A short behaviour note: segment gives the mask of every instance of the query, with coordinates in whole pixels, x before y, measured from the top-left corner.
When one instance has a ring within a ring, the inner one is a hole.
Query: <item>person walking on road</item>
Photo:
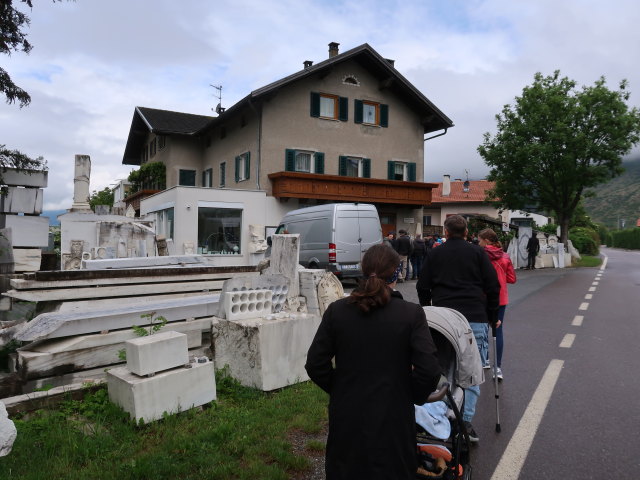
[[[468,233],[466,220],[461,215],[452,215],[445,220],[444,225],[446,241],[441,246],[428,251],[423,267],[423,272],[416,285],[419,301],[424,307],[429,305],[452,308],[465,316],[472,329],[482,358],[484,357],[482,349],[484,344],[488,347],[486,323],[497,323],[500,287],[496,272],[483,248],[467,242],[466,237]],[[471,442],[479,442],[479,437],[471,423],[474,415],[477,401],[480,395],[480,386],[473,386],[466,389],[463,413],[464,419]]]
[[[526,268],[530,270],[535,268],[535,263],[537,254],[540,250],[540,246],[539,241],[535,232],[532,232],[532,236],[530,238],[527,243],[526,249],[528,253],[528,263]]]
[[[311,380],[329,394],[329,430],[326,451],[325,471],[327,480],[352,480],[415,479],[418,462],[416,452],[416,429],[414,404],[422,405],[437,387],[441,372],[434,345],[423,309],[415,303],[404,301],[401,294],[394,289],[400,268],[399,255],[393,250],[382,244],[369,247],[362,260],[363,279],[349,297],[338,300],[329,305],[308,351],[305,368]]]
[[[399,282],[403,282],[404,280],[409,278],[409,265],[408,260],[411,254],[412,250],[412,243],[410,238],[405,230],[401,229],[399,232],[400,236],[397,238],[395,246],[397,252],[400,257],[400,259],[402,266],[402,270],[400,275],[398,279]]]
[[[425,242],[421,237],[421,235],[417,234],[413,242],[413,247],[411,255],[412,273],[411,279],[414,280],[419,276],[422,266],[424,257],[426,253],[426,246]]]
[[[503,379],[502,367],[502,359],[504,343],[503,334],[503,327],[506,308],[508,304],[508,289],[507,284],[512,284],[516,283],[516,274],[511,260],[508,254],[503,251],[495,231],[491,229],[484,229],[478,234],[479,241],[479,245],[485,249],[496,271],[500,287],[498,318],[496,333],[496,375],[500,381]],[[486,359],[488,363],[488,355]]]

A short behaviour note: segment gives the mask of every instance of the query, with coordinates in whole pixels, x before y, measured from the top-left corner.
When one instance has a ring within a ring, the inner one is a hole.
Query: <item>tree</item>
[[[561,76],[558,70],[553,75],[544,77],[539,73],[535,74],[533,84],[524,88],[521,97],[516,97],[514,106],[505,105],[501,113],[496,115],[497,129],[495,136],[485,133],[483,142],[477,150],[490,168],[488,179],[495,182],[495,187],[490,193],[495,203],[503,208],[516,209],[536,208],[554,214],[561,229],[561,241],[566,244],[570,221],[584,193],[585,188],[593,187],[622,173],[622,158],[640,139],[640,113],[637,108],[629,108],[626,103],[629,98],[626,80],[621,82],[617,91],[609,90],[603,76],[592,86],[584,86],[577,91],[575,81]]]
[[[95,210],[96,205],[106,205],[112,207],[114,203],[114,193],[113,189],[109,187],[105,187],[102,191],[93,191],[90,196],[89,200],[89,204],[92,210],[96,211]]]
[[[26,14],[16,9],[13,5],[13,0],[0,0],[0,54],[10,55],[15,51],[21,51],[28,54],[32,48],[26,37],[25,29],[29,26],[30,20]],[[0,143],[0,184],[2,180],[2,170],[11,167],[21,170],[41,170],[47,167],[42,157],[32,158],[16,150],[10,149]],[[0,67],[0,93],[4,94],[7,102],[11,104],[17,102],[21,108],[27,106],[32,99],[27,92],[15,84],[6,70]],[[21,0],[21,2],[32,8],[32,0]]]

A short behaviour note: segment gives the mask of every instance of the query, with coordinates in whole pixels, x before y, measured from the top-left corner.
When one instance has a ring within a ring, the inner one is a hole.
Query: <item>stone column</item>
[[[90,212],[89,199],[90,172],[91,168],[91,161],[89,155],[75,155],[74,188],[74,193],[73,202],[70,212]]]

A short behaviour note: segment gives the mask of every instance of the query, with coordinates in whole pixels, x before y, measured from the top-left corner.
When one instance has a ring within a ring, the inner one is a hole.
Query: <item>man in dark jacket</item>
[[[409,267],[408,260],[412,252],[412,243],[410,238],[405,230],[401,229],[399,232],[400,236],[397,238],[395,247],[397,252],[400,257],[401,262],[402,266],[402,270],[398,279],[399,282],[403,282],[404,280],[409,278]]]
[[[420,275],[421,267],[422,269],[423,259],[426,253],[426,246],[425,242],[421,237],[421,235],[417,234],[413,242],[413,250],[411,254],[412,274],[411,280],[414,280]]]
[[[437,248],[428,250],[423,267],[423,273],[420,277],[416,286],[420,304],[424,306],[430,305],[451,308],[458,311],[466,317],[474,333],[479,349],[488,344],[488,335],[487,323],[496,324],[500,287],[496,272],[483,248],[465,241],[468,232],[466,219],[459,215],[452,215],[446,219],[444,223],[446,242]],[[471,441],[478,442],[479,437],[470,423],[475,412],[475,406],[480,394],[480,386],[473,386],[465,389],[465,401],[463,415]]]
[[[535,232],[532,232],[532,236],[530,238],[527,243],[528,260],[527,269],[535,269],[535,263],[536,257],[540,249],[539,241]]]

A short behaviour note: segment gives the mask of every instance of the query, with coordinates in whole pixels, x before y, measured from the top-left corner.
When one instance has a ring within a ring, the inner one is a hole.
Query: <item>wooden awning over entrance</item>
[[[313,174],[297,172],[277,172],[267,175],[272,184],[272,195],[277,198],[297,198],[392,204],[413,205],[417,207],[431,204],[431,191],[438,184],[430,183],[414,182],[317,174]]]

